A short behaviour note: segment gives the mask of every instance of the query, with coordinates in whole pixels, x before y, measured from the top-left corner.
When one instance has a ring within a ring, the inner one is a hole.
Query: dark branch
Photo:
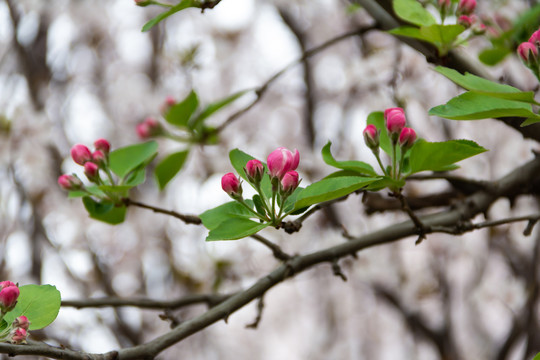
[[[193,224],[198,225],[203,224],[201,220],[198,216],[194,215],[187,215],[183,214],[173,211],[160,208],[142,203],[127,198],[123,200],[123,201],[126,206],[134,206],[143,208],[151,210],[154,212],[172,216],[181,220],[187,224]]]
[[[167,301],[150,299],[136,299],[114,298],[106,298],[75,300],[65,300],[60,304],[64,307],[87,308],[116,307],[126,307],[126,306],[157,310],[168,309],[176,309],[192,305],[201,304],[201,303],[206,304],[210,307],[214,306],[222,302],[232,296],[234,294],[199,294],[195,295],[190,295],[174,300]]]

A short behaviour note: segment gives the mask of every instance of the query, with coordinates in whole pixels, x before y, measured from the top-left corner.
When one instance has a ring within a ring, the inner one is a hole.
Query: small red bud
[[[85,145],[79,144],[77,144],[72,147],[71,151],[71,155],[73,159],[76,163],[80,165],[84,165],[87,162],[92,160],[92,155],[89,149]]]
[[[239,197],[241,197],[242,193],[242,188],[239,179],[232,173],[228,173],[223,176],[221,181],[222,187],[223,190],[230,196],[234,198]]]
[[[96,164],[92,162],[86,162],[84,166],[84,172],[90,181],[94,182],[98,179],[99,175],[99,166]]]
[[[94,142],[95,149],[100,151],[105,155],[109,153],[110,149],[110,144],[106,139],[100,138]]]

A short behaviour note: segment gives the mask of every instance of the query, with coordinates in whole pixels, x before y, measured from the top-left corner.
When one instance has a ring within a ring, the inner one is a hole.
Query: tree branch
[[[185,223],[188,224],[200,225],[202,222],[198,216],[194,215],[187,215],[183,214],[173,211],[160,208],[135,201],[128,198],[125,198],[123,201],[126,206],[134,206],[143,208],[151,210],[154,212],[172,216],[181,220]]]
[[[146,343],[132,347],[119,350],[117,359],[123,360],[134,359],[152,359],[165,349],[217,322],[228,317],[233,313],[252,301],[262,296],[270,289],[276,285],[318,264],[325,263],[333,263],[337,259],[355,254],[359,251],[372,247],[393,242],[403,238],[417,234],[417,229],[411,219],[359,237],[350,237],[348,241],[332,247],[301,256],[297,256],[282,264],[266,276],[260,279],[249,288],[233,295],[201,315],[184,322],[169,332]],[[480,191],[466,198],[460,202],[452,209],[421,217],[422,223],[433,232],[438,227],[449,227],[461,221],[468,221],[478,214],[486,212],[489,208],[498,198],[520,194],[529,194],[540,185],[540,157],[536,158],[493,183],[492,191]],[[26,354],[41,355],[59,359],[116,359],[115,352],[95,355],[80,353],[65,349],[59,349],[48,346],[26,346],[6,344],[0,344],[0,353],[19,355]]]
[[[81,300],[66,300],[62,301],[61,306],[66,307],[74,307],[78,309],[85,308],[119,307],[124,307],[128,306],[149,309],[159,310],[166,309],[177,309],[183,307],[204,303],[211,307],[218,304],[232,296],[234,294],[198,294],[194,295],[189,295],[175,300],[163,301],[165,300],[145,299],[139,299],[117,298],[112,297],[106,298],[87,299]]]

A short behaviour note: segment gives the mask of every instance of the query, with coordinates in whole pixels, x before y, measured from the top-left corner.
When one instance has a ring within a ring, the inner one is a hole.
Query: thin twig
[[[176,309],[192,305],[201,304],[201,303],[206,304],[210,307],[214,306],[220,303],[234,295],[234,294],[200,294],[190,295],[173,300],[159,300],[143,298],[139,299],[123,298],[117,298],[113,297],[78,300],[63,300],[61,304],[62,307],[74,307],[78,309],[85,308],[121,307],[135,307],[147,309],[161,310],[164,309]]]
[[[306,51],[297,59],[293,61],[270,77],[268,80],[255,90],[256,98],[248,105],[229,116],[220,126],[216,128],[215,132],[218,133],[222,131],[235,120],[249,110],[259,102],[271,84],[288,71],[295,66],[303,62],[310,57],[331,46],[341,41],[350,37],[364,34],[369,31],[376,29],[376,24],[371,26],[365,27],[348,32],[340,35],[325,42],[320,45]]]
[[[258,241],[266,246],[270,249],[271,249],[275,258],[282,261],[286,261],[292,258],[292,256],[286,253],[276,244],[258,234],[254,234],[250,236],[250,237]]]
[[[134,206],[143,208],[151,210],[154,212],[172,216],[181,220],[187,224],[193,224],[198,225],[202,224],[202,220],[198,216],[194,215],[189,215],[183,214],[173,211],[160,208],[150,205],[135,201],[128,198],[125,198],[123,201],[126,206]]]
[[[257,304],[257,315],[255,319],[252,323],[246,325],[246,328],[254,329],[258,329],[257,328],[262,318],[262,314],[264,309],[264,296],[261,296]]]
[[[406,199],[401,192],[391,194],[398,198],[404,211],[408,214],[411,219],[416,227],[418,231],[418,238],[415,243],[417,245],[421,243],[426,237],[428,230],[426,227],[411,209]]]

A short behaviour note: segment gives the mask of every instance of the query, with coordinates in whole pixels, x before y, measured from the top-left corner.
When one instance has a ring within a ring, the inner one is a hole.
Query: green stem
[[[262,216],[254,210],[247,204],[243,198],[234,199],[237,201],[241,204],[252,213],[257,216],[260,220],[267,221],[267,219]]]
[[[396,164],[397,150],[396,152],[397,143],[396,141],[392,141],[393,152],[392,161],[392,172],[391,177],[397,180]]]
[[[254,184],[254,187],[260,196],[263,203],[263,206],[269,216],[271,214],[270,207],[268,203],[268,200],[265,195],[260,186],[260,182],[259,184]]]
[[[104,169],[107,176],[109,180],[111,185],[114,186],[115,184],[114,179],[110,170],[109,167],[105,167],[105,169]]]
[[[388,174],[382,163],[380,157],[378,149],[375,153],[375,151],[372,151],[376,158],[378,163],[384,174],[384,175],[388,176]]]

